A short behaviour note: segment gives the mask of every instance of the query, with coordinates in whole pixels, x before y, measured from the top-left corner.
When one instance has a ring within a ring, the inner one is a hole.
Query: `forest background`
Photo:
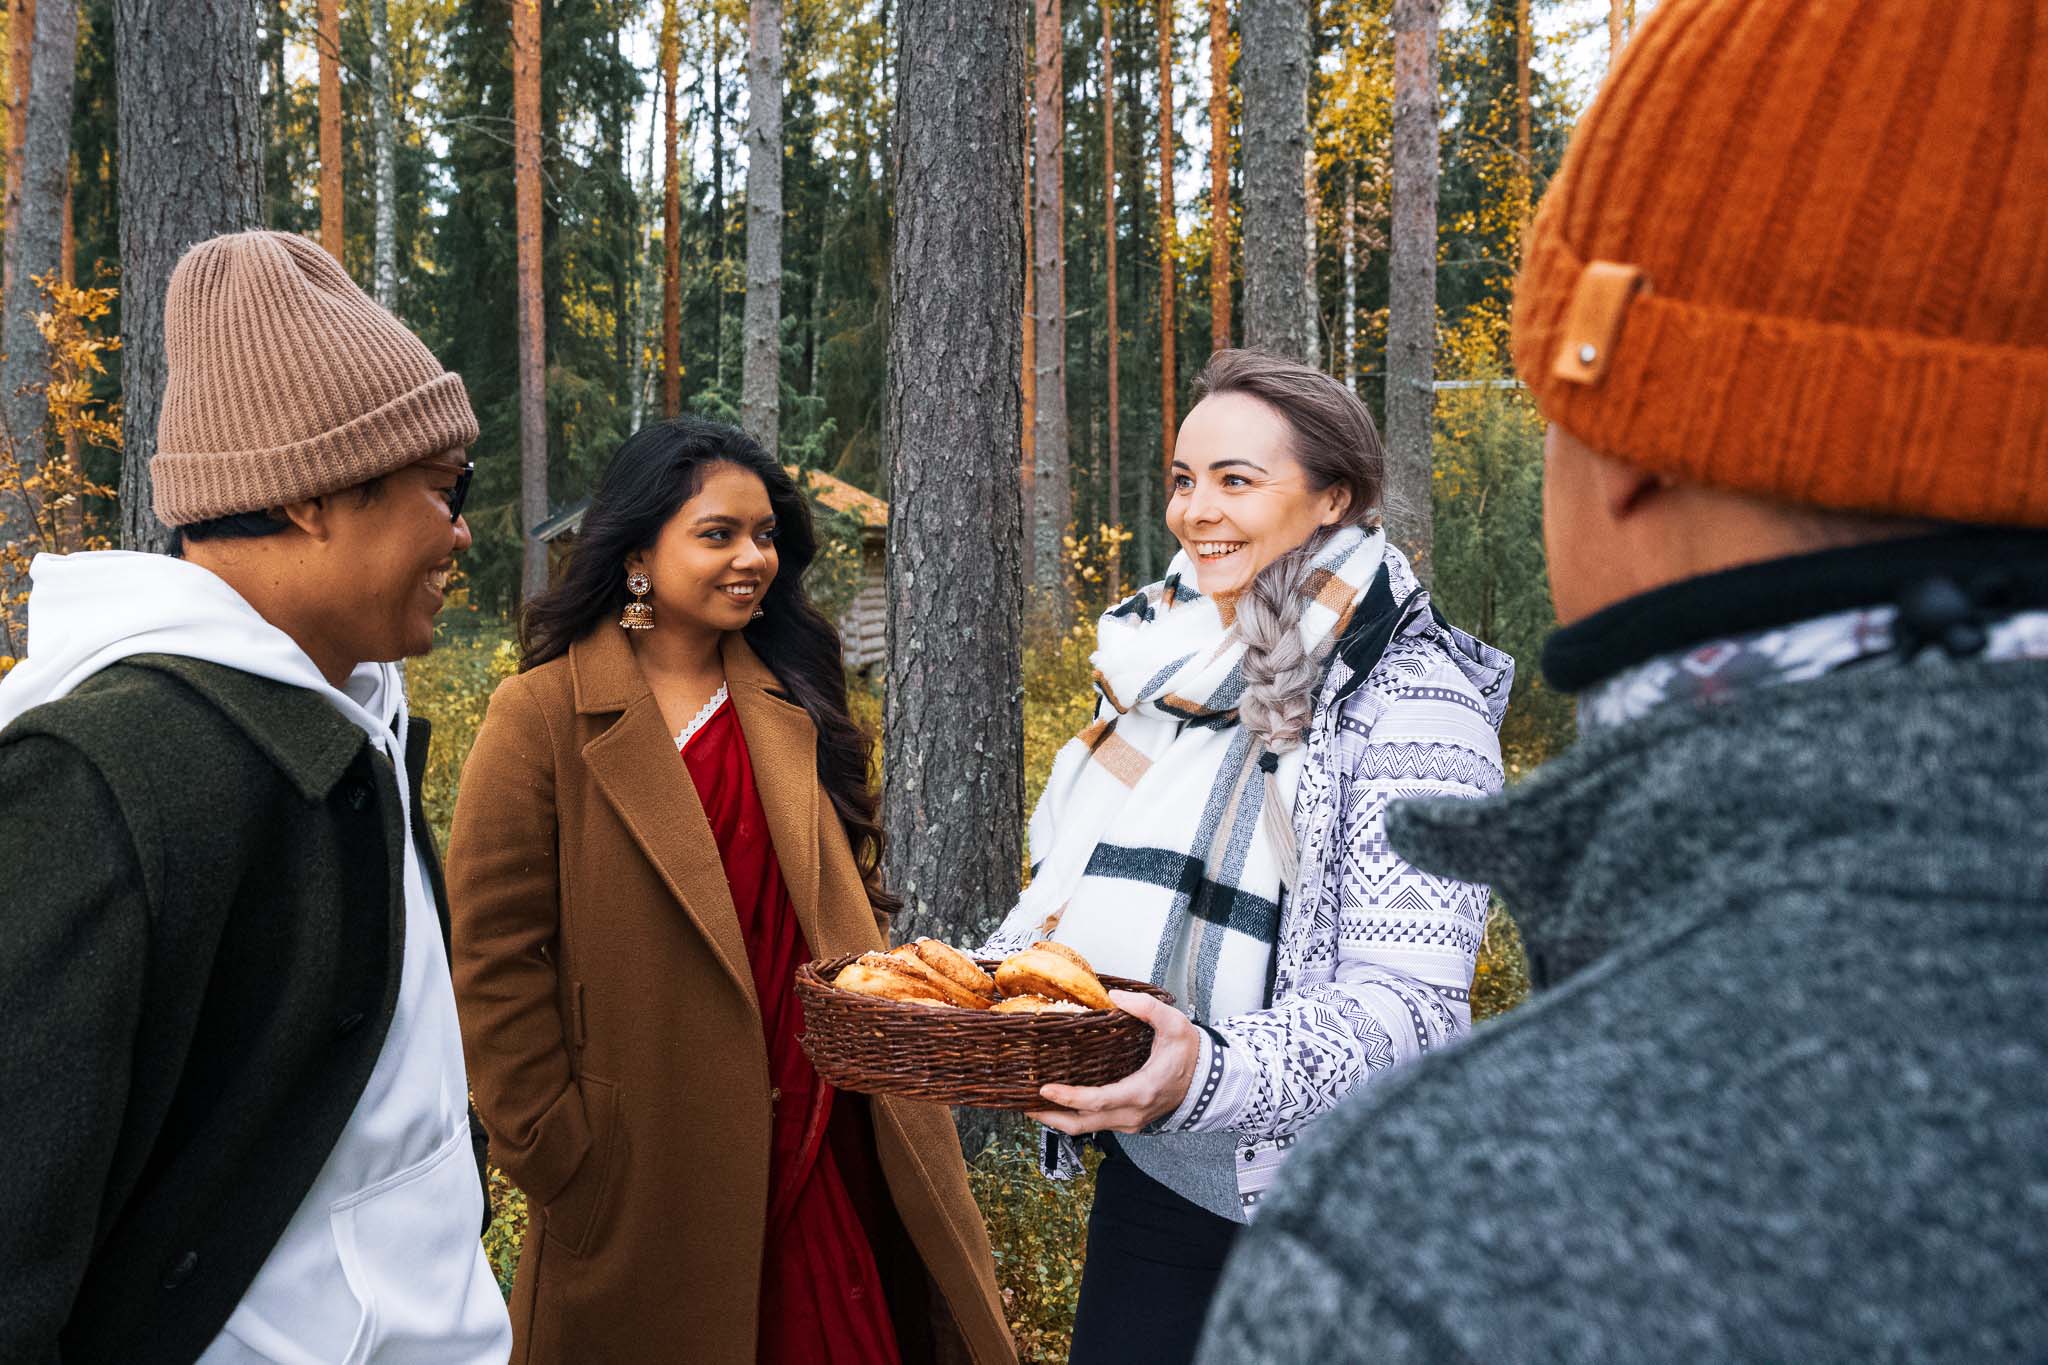
[[[1634,6],[1568,0],[1032,0],[1023,53],[988,97],[1014,101],[1015,155],[988,158],[968,187],[1024,233],[1007,271],[1024,292],[1012,387],[967,384],[958,400],[1012,413],[1008,445],[924,453],[916,467],[891,377],[916,295],[964,285],[904,271],[897,186],[921,0],[5,0],[4,27],[6,430],[1,435],[0,670],[20,651],[27,554],[150,542],[134,469],[148,446],[156,393],[125,394],[118,345],[161,385],[160,334],[124,312],[124,284],[160,300],[162,268],[123,268],[122,93],[142,80],[116,51],[117,20],[158,26],[160,80],[179,81],[178,48],[227,23],[247,40],[189,80],[223,77],[255,118],[222,175],[258,194],[227,217],[319,238],[465,381],[482,426],[468,517],[476,538],[434,656],[409,669],[416,709],[440,724],[428,805],[443,832],[461,762],[490,688],[513,667],[508,623],[534,580],[533,525],[586,496],[613,449],[637,427],[678,409],[745,423],[798,468],[825,471],[888,500],[906,474],[1015,481],[1025,642],[1011,665],[1023,763],[996,809],[1028,811],[1059,743],[1086,719],[1089,625],[1120,588],[1156,579],[1175,548],[1163,525],[1163,461],[1192,380],[1215,347],[1276,336],[1267,250],[1291,251],[1288,349],[1358,391],[1424,482],[1395,483],[1389,526],[1423,556],[1437,602],[1452,620],[1514,654],[1521,665],[1504,738],[1511,778],[1571,739],[1569,704],[1542,689],[1534,661],[1551,617],[1540,535],[1540,422],[1510,376],[1506,326],[1522,231],[1578,114],[1635,22]],[[1087,1197],[1038,1182],[1013,1134],[999,1131],[975,1169],[1026,1356],[1062,1359]],[[1424,271],[1434,297],[1402,352],[1395,181],[1420,148],[1435,186],[1418,262],[1410,226],[1408,286]],[[1396,31],[1425,21],[1434,40],[1421,139],[1397,148]],[[1246,118],[1247,80],[1306,59],[1299,127]],[[1275,140],[1296,149],[1293,240],[1245,221],[1270,186]],[[831,607],[857,586],[858,524],[821,511],[830,549],[816,587]],[[915,701],[894,668],[856,686],[856,704],[901,760],[893,709]],[[1490,942],[1480,993],[1498,1009],[1521,990],[1510,948]],[[508,1190],[493,1248],[507,1273],[524,1212]],[[1419,442],[1386,398],[1423,392]]]

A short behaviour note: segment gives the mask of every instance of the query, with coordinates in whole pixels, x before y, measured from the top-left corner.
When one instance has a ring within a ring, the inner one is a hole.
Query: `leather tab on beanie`
[[[1645,284],[1643,272],[1635,266],[1605,261],[1593,261],[1584,266],[1572,297],[1563,334],[1551,372],[1556,378],[1582,384],[1598,384],[1606,374],[1631,301]]]
[[[166,386],[151,471],[155,512],[169,527],[270,508],[359,485],[438,452],[463,449],[476,441],[479,427],[460,377],[446,372],[423,343],[359,289],[335,260],[316,244],[294,234],[254,231],[217,237],[190,248],[174,270],[165,301]]]
[[[1644,22],[1580,123],[1527,236],[1512,325],[1515,367],[1546,418],[1597,451],[1675,479],[1795,504],[1868,514],[2048,528],[2048,274],[2040,266],[2048,221],[2048,65],[2037,58],[2048,31],[2048,0],[1957,5],[1898,0],[1816,5],[1809,0],[1664,0]],[[1597,271],[1625,261],[1655,285],[1617,306]]]

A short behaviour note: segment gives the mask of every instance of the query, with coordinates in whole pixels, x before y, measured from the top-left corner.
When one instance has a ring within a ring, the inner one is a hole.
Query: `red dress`
[[[810,955],[779,870],[741,726],[729,701],[689,737],[681,753],[716,840],[745,942],[760,1004],[774,1104],[769,1195],[761,1281],[758,1361],[782,1365],[897,1363],[899,1352],[873,1249],[860,1212],[887,1193],[870,1145],[847,1138],[848,1123],[832,1124],[835,1091],[817,1075],[797,1041],[803,1014],[793,986],[794,972]]]

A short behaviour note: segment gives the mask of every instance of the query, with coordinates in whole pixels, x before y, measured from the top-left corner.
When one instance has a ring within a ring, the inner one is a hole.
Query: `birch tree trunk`
[[[1213,352],[1230,348],[1231,324],[1229,175],[1232,132],[1228,84],[1230,34],[1226,0],[1209,0],[1210,81],[1211,269],[1211,343]]]
[[[1307,0],[1246,0],[1240,10],[1244,180],[1244,343],[1298,360],[1308,361],[1312,344],[1306,323],[1312,305],[1306,296],[1309,266],[1303,225],[1307,210],[1304,168],[1308,152],[1309,22]]]
[[[62,271],[65,207],[68,192],[72,103],[77,37],[77,10],[69,0],[48,0],[37,8],[17,213],[8,223],[7,251],[14,264],[4,297],[4,323],[0,323],[0,406],[15,454],[25,474],[41,464],[46,453],[44,425],[47,416],[48,348],[34,320],[43,305],[37,278],[59,277]]]
[[[392,84],[388,0],[369,0],[369,74],[375,191],[375,210],[373,236],[373,295],[384,308],[396,311],[397,291],[395,123],[397,115]]]
[[[339,0],[319,0],[317,15],[319,162],[318,197],[322,246],[338,261],[343,261],[345,250],[340,76],[339,71]]]
[[[742,425],[772,456],[779,450],[780,346],[783,209],[782,178],[782,0],[750,0],[748,61],[749,91],[747,198],[747,262],[742,385]]]
[[[32,89],[33,40],[36,20],[36,0],[8,0],[9,27],[6,112],[8,121],[6,148],[4,210],[5,243],[0,252],[0,298],[12,288],[15,226],[20,213],[29,100]]]
[[[1175,155],[1175,102],[1173,80],[1174,0],[1158,0],[1158,60],[1160,109],[1158,231],[1160,262],[1159,299],[1161,387],[1161,479],[1171,467],[1177,434],[1176,269],[1178,246],[1177,217],[1173,175]]]
[[[1064,114],[1064,50],[1061,0],[1033,0],[1036,19],[1033,118],[1034,137],[1033,262],[1035,403],[1034,432],[1033,586],[1056,624],[1063,629],[1070,617],[1062,542],[1072,518],[1065,361],[1063,153]]]
[[[520,454],[520,533],[523,545],[521,592],[527,601],[546,588],[548,579],[546,548],[533,531],[548,516],[547,438],[545,400],[541,166],[541,0],[512,0],[515,207]]]
[[[221,233],[259,227],[263,221],[263,148],[260,106],[260,42],[255,7],[246,0],[115,0],[114,16],[119,162],[123,467],[120,485],[123,549],[160,552],[169,545],[169,532],[153,516],[149,471],[165,378],[163,312],[165,291],[174,265],[189,246]]]
[[[1318,254],[1318,224],[1321,212],[1321,193],[1314,145],[1312,137],[1304,148],[1303,180],[1305,197],[1304,228],[1304,280],[1302,292],[1304,311],[1302,323],[1305,341],[1304,359],[1308,364],[1320,366],[1322,349],[1320,305],[1316,287]]]
[[[1437,196],[1439,146],[1437,93],[1439,0],[1394,0],[1394,81],[1392,195],[1386,397],[1390,535],[1407,554],[1422,582],[1428,582],[1433,541],[1432,484],[1433,397],[1436,312]]]
[[[1339,376],[1345,387],[1355,392],[1357,388],[1356,360],[1357,356],[1357,240],[1356,165],[1346,168],[1342,229],[1344,319],[1338,333],[1343,351]]]
[[[1121,530],[1122,514],[1120,466],[1120,345],[1117,257],[1117,205],[1114,112],[1114,73],[1112,28],[1113,0],[1101,0],[1102,22],[1101,53],[1101,90],[1103,123],[1106,322],[1107,486],[1108,524]],[[1115,546],[1107,556],[1108,602],[1114,604],[1121,600],[1121,546]]]
[[[676,417],[681,411],[680,336],[681,183],[678,150],[678,85],[681,40],[675,0],[664,0],[661,44],[664,91],[663,292],[663,345],[661,375],[661,412],[664,419]]]
[[[893,294],[885,420],[892,506],[888,530],[888,678],[885,707],[886,881],[905,901],[894,931],[900,940],[927,934],[961,945],[979,944],[1015,901],[1022,863],[1021,510],[1012,454],[1019,449],[1022,221],[1013,187],[1022,180],[1026,8],[1012,0],[901,0],[898,36]],[[989,1115],[962,1110],[960,1121],[970,1155],[995,1125]]]

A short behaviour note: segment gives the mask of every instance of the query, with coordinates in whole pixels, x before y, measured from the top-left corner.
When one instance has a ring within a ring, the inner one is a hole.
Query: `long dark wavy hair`
[[[560,583],[529,602],[520,621],[521,672],[563,656],[573,643],[599,629],[614,628],[627,599],[625,563],[631,554],[651,549],[663,528],[698,491],[710,465],[723,462],[753,473],[763,481],[777,524],[778,570],[761,604],[763,615],[744,628],[743,637],[790,697],[808,713],[818,733],[818,776],[842,823],[875,909],[892,914],[901,904],[878,883],[884,838],[869,777],[872,740],[850,717],[840,634],[804,593],[803,578],[818,550],[809,503],[788,473],[747,434],[727,424],[686,416],[645,427],[626,440],[613,456],[586,511],[578,541]]]

